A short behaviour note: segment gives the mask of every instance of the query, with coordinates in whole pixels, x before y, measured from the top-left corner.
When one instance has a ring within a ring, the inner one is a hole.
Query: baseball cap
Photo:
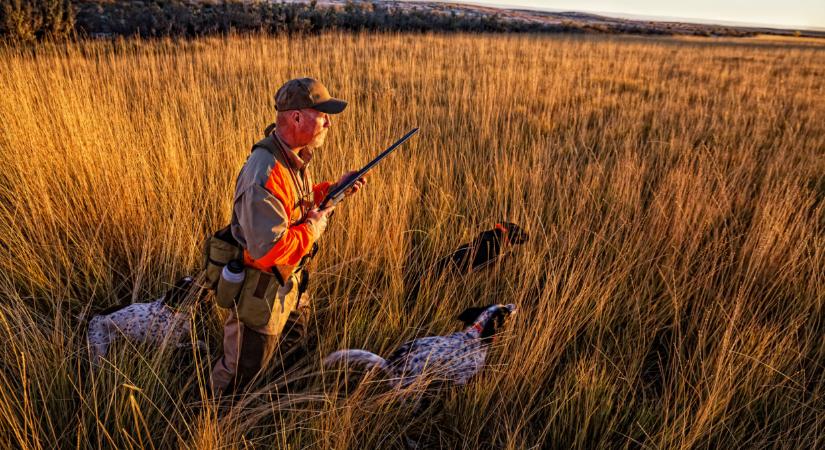
[[[346,101],[331,97],[328,91],[324,85],[315,79],[311,78],[300,78],[287,81],[275,94],[276,111],[283,111],[310,108],[323,112],[331,114],[336,114],[342,112],[347,105]]]

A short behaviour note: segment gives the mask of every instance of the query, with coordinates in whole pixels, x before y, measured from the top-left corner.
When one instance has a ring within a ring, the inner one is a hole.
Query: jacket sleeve
[[[313,197],[314,203],[317,207],[322,202],[329,192],[333,184],[333,183],[329,181],[326,181],[315,184],[313,187]]]
[[[283,202],[264,187],[254,183],[246,189],[236,201],[235,207],[239,225],[243,230],[246,243],[246,249],[254,267],[265,271],[273,267],[282,268],[291,273],[290,267],[296,266],[304,255],[310,251],[315,238],[309,225],[305,223],[289,226],[289,217]]]

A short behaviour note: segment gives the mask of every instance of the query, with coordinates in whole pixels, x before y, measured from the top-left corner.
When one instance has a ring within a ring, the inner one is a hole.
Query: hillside
[[[381,5],[386,8],[397,8],[402,10],[425,11],[441,14],[482,18],[496,17],[502,21],[529,24],[551,28],[566,26],[594,32],[644,34],[665,34],[715,36],[742,36],[760,34],[769,34],[793,36],[825,37],[825,31],[799,30],[762,27],[704,24],[670,21],[634,20],[582,12],[559,12],[484,6],[459,3],[386,0],[372,0],[359,3]],[[317,5],[340,8],[347,4],[350,0],[319,0]],[[287,0],[287,3],[307,3],[306,0]]]
[[[825,37],[825,32],[770,29],[766,28],[625,19],[578,12],[552,12],[518,9],[506,9],[450,3],[385,0],[362,1],[326,0],[317,1],[167,0],[150,1],[136,0],[74,0],[70,3],[50,0],[35,0],[30,3],[10,3],[0,10],[0,35],[19,41],[32,41],[44,38],[77,35],[82,37],[145,36],[185,36],[190,37],[233,32],[314,33],[326,31],[437,32],[498,32],[577,33],[747,37],[764,34],[813,39]]]

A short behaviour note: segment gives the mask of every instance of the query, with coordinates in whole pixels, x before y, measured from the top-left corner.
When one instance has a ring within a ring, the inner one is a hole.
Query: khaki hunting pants
[[[240,390],[272,367],[282,374],[296,361],[305,355],[306,335],[310,305],[306,292],[298,300],[298,289],[296,277],[292,276],[277,292],[272,314],[268,323],[260,327],[253,327],[246,325],[239,320],[235,310],[231,310],[224,324],[223,349],[223,356],[219,358],[212,370],[212,392],[227,392]]]

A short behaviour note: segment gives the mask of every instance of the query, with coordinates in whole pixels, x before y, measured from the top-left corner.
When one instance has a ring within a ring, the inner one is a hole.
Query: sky
[[[451,0],[466,3],[512,7],[527,7],[541,9],[590,12],[617,13],[624,15],[652,16],[658,18],[695,19],[708,22],[722,21],[775,26],[785,28],[812,28],[825,29],[825,0],[639,0],[459,0]]]

